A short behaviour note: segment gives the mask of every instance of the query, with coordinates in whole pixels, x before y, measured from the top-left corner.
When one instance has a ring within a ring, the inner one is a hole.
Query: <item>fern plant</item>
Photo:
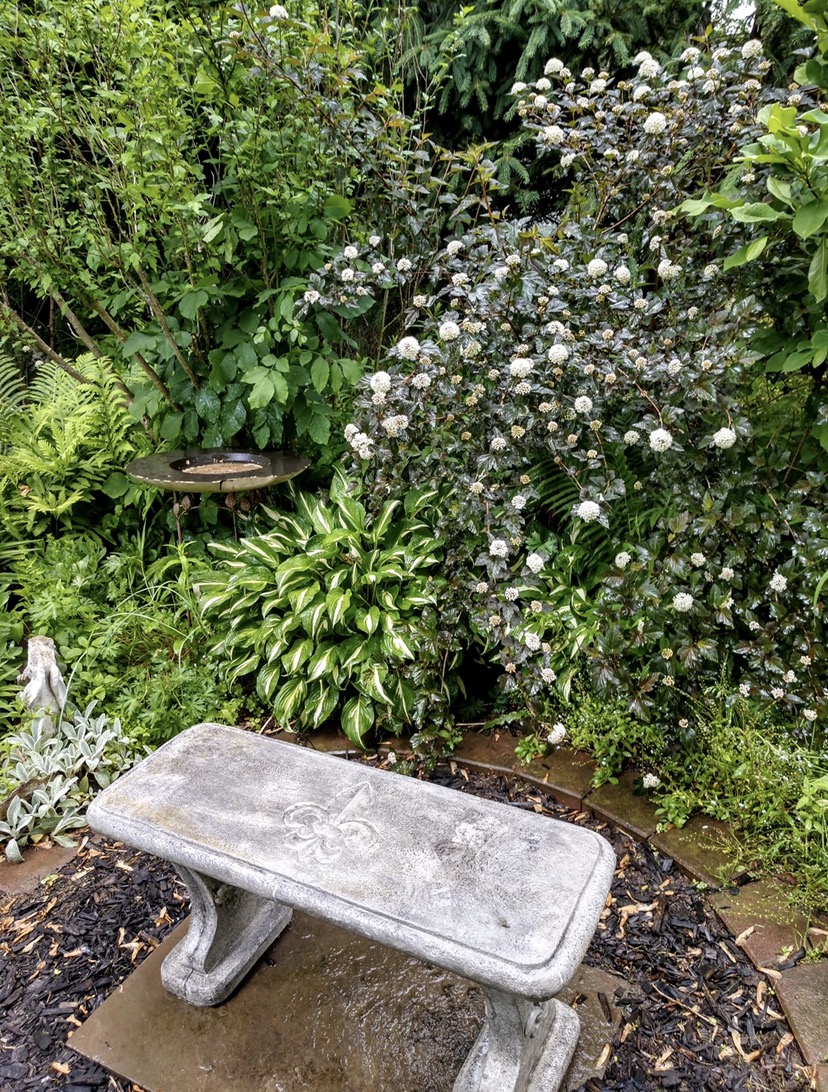
[[[51,362],[41,363],[28,385],[7,359],[0,361],[0,522],[10,539],[41,535],[49,531],[77,529],[98,524],[99,514],[82,510],[102,492],[113,492],[110,485],[128,461],[145,448],[145,441],[126,407],[122,390],[101,362],[88,354],[77,361],[76,368],[86,381],[81,383]],[[115,489],[114,496],[128,491]]]

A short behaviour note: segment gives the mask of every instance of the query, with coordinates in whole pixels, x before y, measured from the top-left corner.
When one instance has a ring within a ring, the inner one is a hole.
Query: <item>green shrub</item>
[[[750,141],[767,62],[757,41],[737,47],[705,41],[665,67],[642,53],[637,78],[616,82],[590,72],[578,80],[554,57],[546,64],[546,76],[520,93],[519,112],[572,191],[567,213],[559,224],[493,223],[456,235],[427,266],[412,253],[404,274],[416,287],[406,329],[379,371],[367,379],[347,438],[369,487],[369,507],[430,482],[441,491],[436,528],[446,548],[447,600],[471,642],[477,633],[501,649],[506,683],[534,701],[557,677],[563,690],[585,661],[600,692],[624,698],[636,717],[653,717],[674,740],[694,695],[718,680],[722,663],[732,663],[734,690],[778,711],[800,735],[828,714],[822,653],[822,605],[813,598],[828,550],[823,521],[826,493],[823,475],[797,462],[766,381],[758,378],[744,343],[758,321],[755,300],[740,298],[713,257],[733,244],[735,224],[724,222],[711,240],[673,210],[690,193],[722,182],[736,141]],[[314,285],[328,306],[349,293],[385,293],[388,284],[360,257],[341,255]],[[541,502],[544,492],[564,499],[549,512]],[[549,579],[561,554],[564,579]]]
[[[445,584],[438,574],[442,551],[423,515],[437,494],[430,488],[409,491],[404,502],[390,500],[373,519],[361,502],[358,483],[337,470],[327,501],[296,492],[296,514],[272,512],[273,528],[261,536],[215,546],[222,564],[213,576],[199,580],[202,609],[221,635],[213,650],[225,659],[230,680],[254,673],[258,695],[271,706],[278,725],[316,728],[337,713],[343,731],[357,746],[375,725],[399,734],[404,727],[440,731],[443,726],[452,679],[438,636],[440,599]]]

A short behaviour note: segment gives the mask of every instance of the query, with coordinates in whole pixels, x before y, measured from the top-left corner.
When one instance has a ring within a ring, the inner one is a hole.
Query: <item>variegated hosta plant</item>
[[[317,727],[337,714],[343,730],[356,745],[375,724],[396,731],[422,727],[446,716],[449,692],[445,651],[437,641],[438,599],[443,582],[437,571],[442,558],[440,544],[421,515],[436,498],[436,489],[411,490],[404,502],[389,500],[374,519],[359,501],[360,487],[337,470],[327,500],[297,491],[295,513],[267,511],[274,524],[268,533],[233,544],[214,544],[220,559],[216,572],[201,587],[203,609],[223,634],[214,650],[225,659],[231,680],[255,673],[259,697],[271,704],[274,718],[282,727]]]

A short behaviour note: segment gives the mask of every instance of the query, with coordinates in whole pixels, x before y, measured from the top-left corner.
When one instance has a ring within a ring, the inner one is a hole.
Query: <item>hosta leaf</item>
[[[360,674],[359,681],[359,687],[373,699],[391,706],[394,702],[385,687],[386,668],[378,663],[374,662],[367,665]]]
[[[355,618],[355,622],[358,628],[370,636],[378,628],[380,617],[380,610],[376,605],[365,611],[358,611]]]
[[[366,513],[364,506],[350,496],[343,496],[337,498],[336,503],[346,525],[354,531],[363,531],[365,527]]]
[[[327,604],[324,598],[320,598],[307,609],[303,611],[299,617],[304,628],[316,640],[330,630],[330,626],[327,615]]]
[[[287,680],[280,688],[273,707],[273,715],[276,722],[283,726],[287,726],[292,719],[296,716],[306,697],[307,687],[305,680],[301,677]]]
[[[330,677],[329,681],[338,682],[338,673],[336,669],[339,656],[339,647],[337,643],[327,642],[320,646],[307,665],[307,675],[308,681]]]
[[[341,669],[344,673],[349,672],[356,666],[368,658],[372,653],[372,644],[370,640],[355,636],[339,644],[339,656]]]
[[[350,605],[352,597],[351,590],[334,587],[328,593],[326,597],[326,601],[328,612],[332,627],[336,627],[343,618]]]
[[[279,684],[281,676],[281,668],[278,661],[267,664],[258,674],[256,681],[256,690],[260,698],[266,702],[270,702]]]
[[[288,596],[293,611],[300,614],[315,600],[320,591],[320,584],[315,580],[303,587],[291,591]]]
[[[296,642],[290,650],[282,658],[282,664],[285,670],[289,675],[293,675],[306,660],[312,655],[314,647],[314,641],[310,638],[305,638]]]
[[[374,545],[378,545],[383,539],[387,530],[391,523],[394,513],[401,503],[397,500],[390,500],[385,503],[379,516],[374,522],[371,529],[371,540]]]
[[[363,747],[362,738],[373,727],[375,716],[374,707],[370,699],[362,693],[348,700],[343,708],[341,718],[341,727],[346,736],[358,747]]]
[[[317,683],[309,690],[305,713],[305,717],[312,727],[316,728],[330,718],[337,705],[339,698],[339,692],[337,688],[323,683]]]

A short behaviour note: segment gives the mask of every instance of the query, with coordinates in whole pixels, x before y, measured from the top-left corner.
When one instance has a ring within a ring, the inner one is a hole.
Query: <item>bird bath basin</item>
[[[206,451],[194,449],[155,454],[135,460],[127,466],[126,472],[133,480],[162,489],[185,493],[228,493],[254,490],[287,481],[311,465],[310,460],[286,455],[280,452],[258,452],[230,449],[217,449]]]

